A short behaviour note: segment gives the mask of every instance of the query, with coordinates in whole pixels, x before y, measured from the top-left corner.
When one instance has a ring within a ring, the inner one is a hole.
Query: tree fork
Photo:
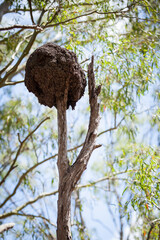
[[[57,231],[57,240],[72,240],[71,231],[71,217],[70,219],[71,211],[71,195],[76,186],[76,185],[82,174],[87,167],[88,162],[93,150],[97,148],[97,145],[95,145],[95,141],[97,136],[97,131],[100,119],[99,114],[99,109],[98,96],[100,92],[101,88],[100,86],[96,87],[95,84],[95,80],[93,68],[94,60],[92,56],[92,60],[88,67],[88,77],[89,97],[90,109],[91,107],[90,114],[90,118],[88,130],[84,144],[81,151],[74,164],[70,167],[67,155],[67,121],[66,117],[67,103],[67,95],[68,91],[67,90],[69,81],[66,82],[66,89],[63,100],[62,99],[57,101],[58,121],[58,159],[57,163],[59,172],[59,189],[58,204]],[[98,145],[99,148],[102,145]]]

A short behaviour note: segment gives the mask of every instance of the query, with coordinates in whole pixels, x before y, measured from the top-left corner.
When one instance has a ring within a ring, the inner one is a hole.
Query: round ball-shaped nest
[[[67,108],[71,105],[73,110],[77,101],[83,96],[86,84],[86,80],[85,75],[82,69],[77,60],[75,53],[59,46],[53,43],[48,43],[36,49],[30,56],[26,64],[25,75],[25,84],[29,91],[36,95],[40,103],[49,107],[53,107],[53,106],[57,107],[57,101],[63,100],[67,88]]]

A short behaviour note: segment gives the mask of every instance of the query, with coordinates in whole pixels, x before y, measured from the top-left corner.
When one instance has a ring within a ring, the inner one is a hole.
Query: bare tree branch
[[[114,185],[114,192],[116,196],[118,204],[119,216],[119,221],[120,225],[119,236],[120,238],[118,239],[123,240],[124,230],[123,216],[124,214],[123,215],[122,202],[122,196],[120,197]]]
[[[106,0],[102,0],[104,1],[100,1],[98,2],[96,1],[92,3],[82,2],[77,3],[69,4],[66,6],[61,6],[60,9],[71,9],[69,8],[73,9],[71,8],[76,7],[83,6],[81,7],[85,6],[83,7],[88,6],[94,6],[96,4],[97,6],[97,4],[99,5],[106,2]],[[23,9],[25,8],[15,8],[17,9],[13,9],[9,10],[9,13],[20,11],[24,12],[28,12],[31,10],[28,8]],[[32,11],[39,11],[42,9],[40,8],[33,8]],[[46,9],[49,11],[53,11],[55,9],[51,7],[50,7]]]
[[[58,189],[57,191],[55,191],[48,193],[43,193],[39,195],[35,198],[29,201],[13,210],[7,213],[2,214],[0,215],[0,219],[3,219],[13,215],[17,215],[19,211],[20,211],[29,205],[30,205],[38,201],[38,200],[43,198],[46,197],[54,195],[58,193]]]
[[[139,1],[135,2],[128,6],[122,8],[115,11],[101,12],[97,11],[96,9],[85,13],[74,17],[66,20],[64,21],[59,22],[54,24],[48,25],[46,26],[48,27],[52,27],[57,26],[59,25],[68,23],[72,21],[80,18],[85,16],[89,16],[93,14],[104,15],[111,15],[115,14],[116,16],[117,17],[122,16],[120,17],[124,17],[124,14],[129,12],[133,6],[134,8],[138,2]],[[88,22],[90,21],[89,19]],[[45,29],[45,26],[44,27]]]
[[[117,129],[121,124],[125,118],[126,117],[123,117],[118,124],[111,128],[101,132],[96,136],[98,137],[105,133],[110,132]]]
[[[87,183],[89,184],[79,185],[75,188],[77,189],[78,187],[78,189],[82,188],[91,187],[101,182],[103,182],[107,180],[114,180],[115,178],[115,176],[120,175],[125,173],[136,172],[136,170],[126,170],[124,171],[123,171],[112,173],[112,175],[104,177],[92,182]]]
[[[33,24],[35,24],[32,11],[32,4],[31,0],[28,0],[29,7],[31,20]]]
[[[15,209],[7,213],[2,214],[0,215],[0,219],[6,218],[13,215],[17,215],[19,211],[21,211],[26,207],[29,205],[30,205],[45,197],[51,196],[57,194],[58,192],[58,190],[48,193],[42,193],[33,199],[29,201],[28,201]],[[112,174],[112,175],[104,177],[92,182],[90,182],[86,184],[82,185],[79,185],[75,188],[77,189],[81,189],[83,188],[95,186],[97,184],[101,182],[103,182],[107,180],[111,180],[115,179],[115,176],[130,172],[132,172],[135,170],[125,170],[127,171],[122,171],[115,173]]]
[[[59,23],[51,24],[43,27],[45,28],[58,26],[62,24],[65,24],[74,20],[78,19],[82,17],[91,15],[97,12],[95,11],[97,10],[93,10],[93,11],[79,15],[72,18],[68,19],[67,20],[58,22]]]
[[[6,82],[5,85],[6,86],[12,85],[10,86],[15,85],[16,85],[20,83],[24,83],[24,80],[19,80],[21,81],[11,82]]]
[[[17,213],[13,215],[22,216],[33,218],[40,218],[46,221],[51,225],[54,227],[58,227],[47,218],[41,215],[25,214],[23,213]]]
[[[11,2],[10,1],[6,1],[6,0],[0,4],[0,23],[4,14],[8,13],[9,9],[9,7],[11,4]]]
[[[15,185],[14,193],[9,199],[14,195],[21,184],[23,180],[27,175],[28,173],[32,171],[39,166],[44,163],[58,156],[58,154],[54,154],[56,155],[52,155],[52,156],[45,159],[37,163],[31,167],[25,172],[23,173],[19,179],[19,180],[16,186]],[[97,181],[90,183],[90,185],[87,184],[82,186],[83,187],[92,186],[97,183],[103,181],[108,180],[106,179],[111,179],[111,177],[109,176],[103,178],[98,181]],[[66,150],[69,152],[70,152],[79,148],[83,146],[84,143],[81,144],[73,148]],[[97,136],[100,136],[102,134],[107,133],[105,132],[111,131],[117,128],[111,128],[109,129],[105,131],[104,131]],[[0,185],[5,181],[9,174],[6,177],[1,180]],[[122,172],[118,173],[119,174],[125,173],[127,171]],[[97,145],[95,146],[99,147],[102,145]],[[22,144],[25,139],[20,143]],[[118,127],[120,124],[120,123],[116,126]],[[46,120],[49,119],[48,117]],[[32,135],[33,134],[29,135],[32,136]],[[116,173],[115,175],[117,175]],[[10,174],[10,171],[9,172]],[[113,176],[112,177],[113,179]]]
[[[147,239],[145,240],[150,240],[150,236],[152,231],[154,227],[154,226],[153,222],[150,227],[147,235]]]
[[[15,223],[8,223],[0,225],[0,233],[4,233],[3,232],[8,230],[14,227]]]
[[[14,29],[32,29],[40,31],[43,31],[43,28],[37,25],[11,25],[13,26],[4,27],[0,27],[0,31],[6,31]]]
[[[44,25],[47,26],[54,21],[60,12],[61,10],[61,1],[59,1],[59,4],[56,10],[56,12],[54,8],[55,13],[54,14],[51,18],[52,19],[48,19],[47,23]],[[48,15],[50,12],[50,10],[48,10]],[[53,12],[53,8],[51,11]]]
[[[158,222],[160,222],[160,217],[159,219],[155,219],[150,222],[151,225],[153,223],[154,224]]]
[[[23,70],[24,72],[26,64],[25,63],[20,65],[19,65],[16,72],[14,72],[11,74],[10,75],[8,78],[7,83],[12,82],[12,78],[18,74],[20,74]]]
[[[25,48],[17,62],[5,75],[1,80],[0,78],[0,87],[4,86],[5,82],[12,73],[16,71],[19,65],[27,54],[28,54],[31,48],[34,43],[37,36],[39,32],[39,31],[34,30],[34,32],[29,42]],[[41,14],[40,15],[38,20],[37,25],[39,25],[41,21],[44,14],[45,10],[42,10]]]
[[[41,125],[43,123],[47,120],[51,118],[48,117],[44,119],[37,125],[37,127],[26,136],[24,140],[20,142],[20,145],[17,152],[15,157],[8,171],[1,181],[0,184],[0,185],[3,184],[8,176],[15,167],[15,164],[19,155],[20,155],[21,150],[24,144],[28,139],[28,138],[32,136],[32,135]],[[16,190],[18,188],[15,188],[15,192]]]
[[[73,188],[74,188],[84,170],[86,169],[88,161],[90,157],[93,150],[94,150],[95,142],[97,135],[97,130],[99,123],[100,119],[99,114],[99,109],[98,96],[100,92],[100,88],[102,87],[98,86],[96,89],[95,85],[95,81],[93,69],[94,59],[92,56],[92,60],[88,67],[88,75],[89,95],[89,99],[91,111],[90,120],[87,135],[84,143],[80,153],[76,160],[71,169],[72,183]]]
[[[11,55],[11,60],[9,62],[4,68],[0,70],[0,74],[1,74],[5,71],[6,71],[7,68],[11,65],[15,58],[15,57],[19,50],[21,46],[26,40],[28,38],[32,36],[32,34],[30,34],[28,35],[24,37],[23,36],[23,40],[19,42],[12,56]]]

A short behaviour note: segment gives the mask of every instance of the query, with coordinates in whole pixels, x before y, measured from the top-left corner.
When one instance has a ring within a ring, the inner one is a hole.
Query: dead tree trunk
[[[88,84],[89,92],[90,114],[90,120],[88,130],[85,141],[80,153],[75,162],[71,167],[67,158],[67,124],[66,117],[67,101],[67,97],[64,93],[64,100],[57,103],[58,117],[58,142],[59,146],[58,157],[58,162],[57,162],[59,174],[59,186],[58,207],[57,230],[57,240],[72,240],[71,233],[71,225],[70,221],[71,207],[71,195],[76,185],[82,174],[87,167],[88,162],[90,157],[92,153],[95,148],[100,147],[100,145],[95,145],[95,141],[97,136],[97,130],[99,123],[100,118],[99,115],[99,109],[98,96],[100,92],[100,85],[96,89],[93,68],[93,56],[92,60],[88,67]]]
[[[59,146],[58,153],[58,162],[57,162],[59,173],[59,190],[58,205],[57,232],[57,239],[62,240],[62,239],[67,240],[71,239],[70,220],[70,216],[71,196],[71,192],[67,183],[67,178],[70,166],[67,157],[67,130],[66,109],[66,105],[67,103],[64,98],[64,101],[60,101],[57,103],[58,115],[58,148]]]

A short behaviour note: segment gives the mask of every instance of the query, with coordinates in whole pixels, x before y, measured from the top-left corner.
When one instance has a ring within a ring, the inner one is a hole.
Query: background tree
[[[105,201],[111,214],[120,239],[126,239],[134,235],[134,239],[158,239],[159,229],[159,129],[159,30],[159,1],[81,1],[17,1],[2,1],[0,7],[1,30],[0,41],[1,46],[0,53],[1,68],[0,72],[1,102],[0,110],[1,116],[0,138],[1,158],[1,223],[12,222],[16,223],[15,227],[8,232],[16,239],[38,239],[40,235],[42,239],[54,239],[56,234],[56,200],[58,181],[56,161],[58,147],[57,142],[56,113],[54,109],[46,109],[38,105],[34,97],[27,95],[23,84],[25,64],[29,54],[42,44],[51,41],[74,51],[78,56],[83,68],[87,70],[88,60],[94,53],[95,59],[95,71],[97,84],[102,84],[102,90],[100,95],[102,120],[97,141],[103,145],[96,161],[92,160],[93,167],[89,166],[88,173],[84,175],[73,195],[72,206],[72,239],[98,239],[91,229],[87,230],[87,226],[83,200],[86,189],[88,195],[92,193]],[[84,103],[84,109],[80,103],[72,116],[69,119],[68,154],[70,165],[74,162],[83,144],[87,126],[79,124],[88,120],[88,104]],[[119,216],[115,212],[112,204],[114,202]],[[128,224],[130,230],[126,233],[125,229]],[[79,116],[80,109],[85,116]],[[4,238],[9,235],[4,232]],[[101,221],[105,223],[105,218]]]

